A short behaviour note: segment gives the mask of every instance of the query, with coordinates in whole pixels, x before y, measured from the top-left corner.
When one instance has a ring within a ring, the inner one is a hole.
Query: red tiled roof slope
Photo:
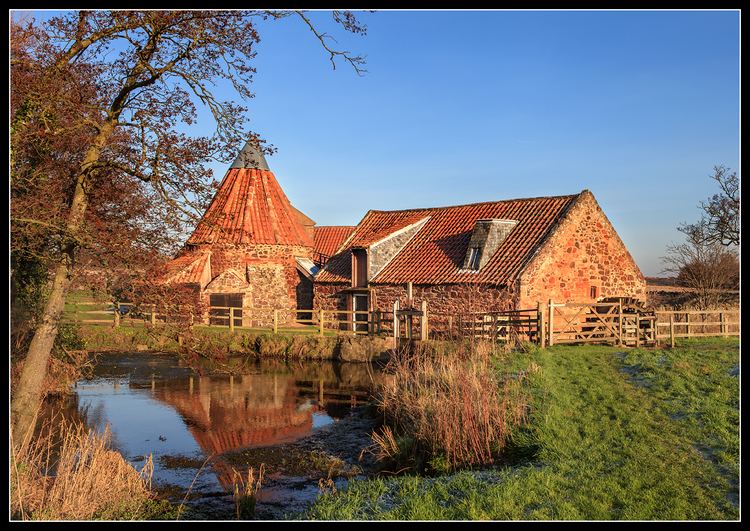
[[[271,171],[254,168],[230,168],[224,178],[217,192],[203,217],[187,242],[191,245],[221,243],[242,243],[313,246],[312,237],[302,223],[298,212],[291,204]]]
[[[330,260],[315,280],[321,282],[349,282],[351,277],[350,248],[358,246],[365,247],[402,228],[429,216],[429,220],[391,261],[371,280],[376,283],[401,283],[410,282],[424,284],[477,283],[506,284],[515,279],[535,250],[545,239],[553,226],[581,194],[509,200],[457,206],[396,211],[369,211],[361,221],[344,250]],[[476,220],[492,218],[518,220],[517,224],[487,263],[478,272],[461,271],[467,249]]]
[[[352,232],[356,228],[353,226],[314,226],[314,251],[326,256],[333,256],[343,242]]]
[[[200,284],[203,273],[208,263],[210,253],[199,253],[191,252],[178,257],[165,264],[164,269],[163,278],[165,281],[179,283],[191,283]]]

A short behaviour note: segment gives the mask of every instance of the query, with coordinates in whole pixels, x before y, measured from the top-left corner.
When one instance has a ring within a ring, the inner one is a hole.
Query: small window
[[[480,251],[480,247],[473,247],[470,252],[469,263],[468,265],[469,269],[475,270],[479,269]]]
[[[595,299],[598,297],[598,290],[597,286],[591,286],[590,291],[590,298]]]

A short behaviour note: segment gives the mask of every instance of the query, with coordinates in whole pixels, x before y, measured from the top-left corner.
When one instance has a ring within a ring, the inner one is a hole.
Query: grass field
[[[602,346],[563,346],[512,354],[497,360],[497,371],[510,372],[537,363],[542,369],[532,377],[533,398],[530,424],[514,435],[505,464],[486,469],[435,477],[404,476],[354,481],[345,490],[321,496],[303,517],[315,519],[368,519],[627,520],[738,519],[739,480],[739,341],[735,337],[681,341],[674,350],[625,349]]]

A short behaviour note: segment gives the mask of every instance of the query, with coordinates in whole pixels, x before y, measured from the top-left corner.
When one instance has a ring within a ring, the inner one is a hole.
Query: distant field
[[[663,292],[688,293],[696,291],[695,289],[678,285],[676,284],[677,280],[675,278],[663,277],[646,277],[647,287],[647,291],[652,292]],[[740,290],[713,290],[719,293],[738,294]]]
[[[63,313],[63,320],[73,321],[88,320],[106,320],[113,321],[113,307],[112,303],[104,294],[87,290],[72,290],[67,295]]]
[[[534,388],[533,412],[528,428],[516,434],[512,442],[514,464],[478,471],[468,471],[430,478],[411,475],[354,481],[336,495],[322,495],[305,516],[316,519],[349,519],[648,520],[739,519],[739,340],[713,338],[681,341],[674,350],[621,349],[603,346],[558,346],[498,359],[498,371],[509,372],[537,363],[542,369],[532,380]]]

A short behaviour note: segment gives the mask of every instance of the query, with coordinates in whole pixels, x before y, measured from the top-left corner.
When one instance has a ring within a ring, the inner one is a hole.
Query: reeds
[[[60,520],[127,519],[142,517],[142,508],[155,498],[151,490],[151,478],[153,471],[153,462],[151,456],[140,472],[127,462],[119,452],[109,449],[110,435],[108,426],[102,434],[87,431],[85,424],[62,419],[54,422],[48,420],[38,436],[12,457],[11,470],[11,512],[14,519],[31,520]]]
[[[392,375],[383,382],[378,406],[384,412],[386,424],[394,427],[401,437],[413,439],[417,451],[446,462],[449,469],[465,466],[489,464],[505,445],[512,429],[525,421],[528,401],[523,383],[528,373],[524,373],[501,379],[492,365],[490,353],[492,347],[482,344],[468,344],[457,351],[429,350],[417,347],[412,351],[402,350],[394,354],[385,371]],[[396,437],[387,428],[373,437],[378,457],[392,457],[398,448]]]
[[[260,464],[257,477],[256,479],[254,468],[250,467],[247,472],[247,480],[236,469],[232,468],[233,473],[234,491],[234,497],[236,516],[237,520],[245,520],[254,517],[257,498],[257,494],[259,493],[262,483],[265,469],[264,464]]]

